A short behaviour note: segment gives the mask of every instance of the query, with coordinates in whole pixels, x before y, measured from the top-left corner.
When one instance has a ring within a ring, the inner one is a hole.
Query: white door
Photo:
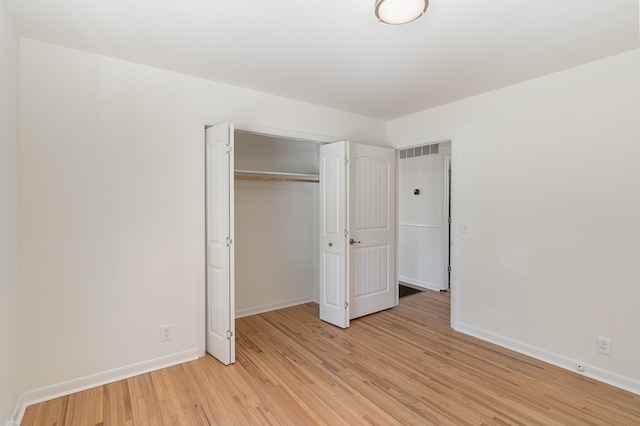
[[[320,319],[346,329],[349,324],[348,288],[346,284],[347,274],[347,255],[346,220],[347,216],[346,179],[346,142],[339,142],[320,146],[320,162],[319,166],[320,182],[320,282],[319,298]]]
[[[349,240],[348,258],[350,309],[350,319],[366,315],[393,307],[397,304],[397,282],[395,274],[395,217],[396,205],[395,198],[396,178],[395,169],[396,155],[393,149],[350,143],[348,147],[348,189],[348,218]]]
[[[345,142],[338,142],[320,147],[320,229],[320,319],[344,328],[349,326],[349,320],[395,306],[397,302],[395,268],[395,150]]]
[[[235,362],[235,324],[234,299],[234,252],[232,244],[233,240],[233,130],[233,124],[223,123],[206,129],[206,256],[207,260],[206,281],[206,345],[207,351],[226,365]]]

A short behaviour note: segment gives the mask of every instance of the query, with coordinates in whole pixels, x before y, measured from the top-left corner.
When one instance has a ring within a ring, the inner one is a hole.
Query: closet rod
[[[292,178],[288,177],[261,176],[237,175],[235,175],[235,179],[250,180],[255,180],[278,181],[296,182],[309,183],[319,183],[319,180],[311,179]]]

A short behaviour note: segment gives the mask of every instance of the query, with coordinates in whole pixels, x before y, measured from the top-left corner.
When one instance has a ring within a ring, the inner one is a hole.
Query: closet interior
[[[234,137],[235,177],[234,181],[235,261],[235,314],[236,318],[318,300],[319,274],[319,143],[275,137],[235,130]]]

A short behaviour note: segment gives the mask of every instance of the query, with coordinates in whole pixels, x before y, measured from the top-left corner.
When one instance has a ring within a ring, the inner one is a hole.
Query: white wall
[[[271,172],[277,173],[282,172],[318,175],[319,163],[319,143],[305,140],[288,139],[235,131],[235,170],[241,170]]]
[[[384,122],[91,54],[24,39],[22,43],[22,188],[23,204],[22,333],[29,338],[23,342],[23,390],[28,391],[70,380],[62,388],[121,373],[141,367],[188,358],[195,353],[198,343],[198,302],[204,279],[204,188],[203,125],[221,120],[382,145],[387,130]],[[168,322],[174,325],[173,341],[159,342],[159,326]],[[54,386],[31,394],[38,396],[58,389]]]
[[[586,373],[640,392],[640,340],[638,336],[640,288],[638,284],[640,243],[640,174],[637,161],[640,157],[640,49],[396,120],[390,123],[390,138],[398,146],[413,140],[452,135],[455,203],[453,212],[455,248],[453,286],[456,311],[456,328],[532,354],[572,369],[577,359],[587,365]],[[612,356],[595,353],[597,335],[612,338]],[[462,221],[468,223],[469,234],[457,232]]]
[[[235,182],[235,217],[236,313],[238,317],[317,300],[319,272],[319,252],[318,229],[319,195],[317,183],[308,183],[240,180]]]
[[[0,0],[0,295],[0,334],[2,338],[2,347],[0,351],[0,423],[4,424],[12,415],[20,394],[19,376],[20,342],[19,315],[20,293],[20,244],[19,229],[20,225],[19,166],[19,104],[19,39],[16,31],[6,12],[4,2]]]

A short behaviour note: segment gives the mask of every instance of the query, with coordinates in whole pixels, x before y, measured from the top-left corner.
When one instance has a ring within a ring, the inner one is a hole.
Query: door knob
[[[350,244],[360,244],[361,242],[362,241],[357,241],[352,238],[349,241]]]

